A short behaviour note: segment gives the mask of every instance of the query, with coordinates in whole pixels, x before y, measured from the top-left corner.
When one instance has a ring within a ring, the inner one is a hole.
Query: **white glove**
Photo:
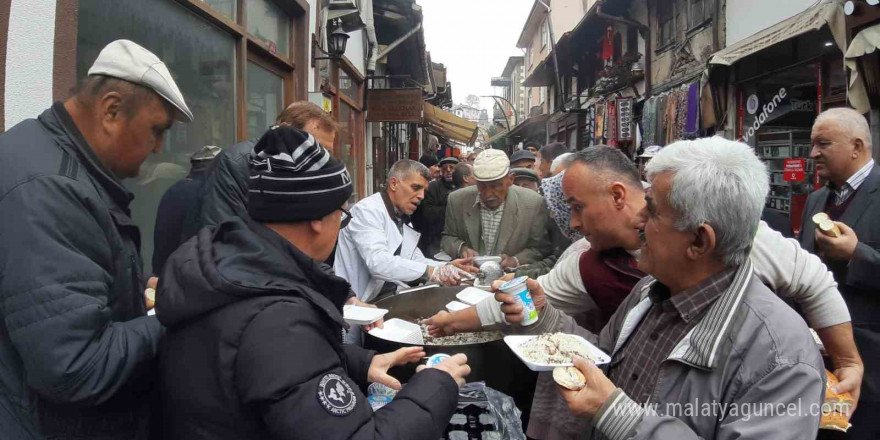
[[[450,264],[442,266],[436,267],[435,266],[428,282],[434,282],[439,283],[445,286],[451,286],[460,284],[461,278],[461,270]]]

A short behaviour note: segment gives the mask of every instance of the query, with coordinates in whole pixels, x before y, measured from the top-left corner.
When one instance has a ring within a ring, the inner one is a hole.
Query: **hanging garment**
[[[686,122],[685,133],[690,134],[698,134],[700,128],[699,125],[699,119],[700,113],[699,109],[700,103],[699,88],[699,81],[690,84],[688,91],[687,118]]]
[[[650,97],[645,103],[643,107],[642,124],[641,124],[644,128],[644,133],[643,138],[647,145],[654,145],[654,132],[656,128],[655,117],[656,107],[657,101],[656,97]]]
[[[603,61],[607,64],[612,58],[614,54],[614,35],[612,27],[608,27],[602,41],[602,57]]]
[[[676,112],[676,123],[675,140],[680,140],[684,138],[685,128],[687,119],[688,99],[688,85],[683,85],[677,89],[677,94],[678,98]]]
[[[604,143],[604,136],[605,108],[605,104],[603,103],[601,104],[596,104],[596,119],[595,142],[598,145]]]
[[[667,145],[675,141],[676,115],[678,96],[673,90],[667,97],[665,118],[664,119],[665,128],[666,128],[664,135],[664,145]]]
[[[641,125],[640,123],[636,123],[635,128],[635,136],[634,147],[632,150],[633,152],[637,151],[642,144],[643,142],[643,137],[641,133]]]
[[[591,106],[587,111],[586,115],[585,132],[583,136],[584,147],[588,147],[593,144],[593,140],[595,129],[595,107]]]
[[[612,100],[608,102],[607,109],[606,129],[607,133],[606,137],[608,146],[618,147],[618,125],[617,100]]]
[[[718,124],[718,114],[716,116],[714,98],[710,87],[707,83],[705,86],[701,86],[701,100],[700,104],[701,122],[701,129],[705,130]]]
[[[665,119],[667,96],[662,94],[658,99],[655,111],[655,124],[654,141],[656,145],[666,146],[665,137]]]

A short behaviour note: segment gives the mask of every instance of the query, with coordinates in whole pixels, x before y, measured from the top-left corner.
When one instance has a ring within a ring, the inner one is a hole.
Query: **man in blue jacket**
[[[133,196],[119,180],[136,176],[143,161],[161,148],[164,135],[176,120],[189,123],[193,117],[165,65],[152,53],[128,40],[117,40],[104,48],[71,99],[56,103],[37,118],[21,122],[0,137],[0,315],[0,435],[5,439],[144,439],[149,435],[153,364],[162,330],[156,318],[146,315],[139,232],[131,220],[129,206]]]

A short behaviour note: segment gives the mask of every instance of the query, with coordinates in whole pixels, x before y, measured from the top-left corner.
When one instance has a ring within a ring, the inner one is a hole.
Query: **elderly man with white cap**
[[[533,191],[513,185],[513,176],[509,175],[510,161],[502,150],[485,150],[478,155],[474,163],[474,176],[477,183],[475,187],[469,187],[450,194],[446,212],[446,220],[441,245],[444,251],[451,256],[466,258],[479,255],[502,256],[502,267],[511,268],[539,261],[550,252],[550,244],[545,226],[548,216],[547,210],[542,197]]]
[[[133,197],[120,180],[137,176],[142,162],[162,147],[165,134],[176,121],[190,122],[193,117],[167,68],[157,56],[131,41],[119,40],[106,45],[70,99],[57,103],[37,117],[17,124],[0,137],[0,311],[2,318],[0,337],[0,426],[4,438],[21,439],[143,439],[149,437],[153,367],[163,329],[154,316],[147,316],[144,295],[146,286],[139,253],[140,235],[131,218],[129,205]]]

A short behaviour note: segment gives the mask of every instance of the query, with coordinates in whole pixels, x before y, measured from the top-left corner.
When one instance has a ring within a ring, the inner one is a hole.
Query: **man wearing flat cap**
[[[510,165],[511,169],[535,169],[536,158],[535,154],[528,150],[518,150],[511,155],[510,160]]]
[[[137,176],[142,162],[162,147],[165,135],[175,121],[190,122],[193,117],[165,64],[154,54],[129,40],[117,40],[104,47],[71,98],[55,104],[36,118],[23,121],[0,136],[0,310],[0,383],[4,383],[0,399],[0,426],[6,439],[143,439],[149,435],[153,367],[162,330],[157,318],[147,315],[144,295],[146,286],[139,252],[141,236],[131,217],[129,207],[133,197],[120,180]]]
[[[514,180],[513,185],[531,190],[539,194],[539,187],[540,180],[536,171],[526,168],[511,168],[510,173]]]
[[[474,161],[474,174],[477,184],[450,194],[445,217],[446,221],[441,244],[444,251],[454,258],[466,258],[478,255],[502,256],[502,267],[511,268],[539,261],[551,251],[545,224],[549,216],[542,197],[535,192],[513,185],[513,177],[509,174],[510,162],[503,150],[493,150],[482,151]]]
[[[460,162],[456,157],[446,157],[438,161],[441,173],[441,178],[430,182],[425,193],[425,198],[413,215],[413,223],[420,231],[422,235],[418,245],[425,255],[432,256],[440,252],[440,242],[445,223],[445,213],[448,195],[458,188],[454,183],[453,176],[455,168]]]

